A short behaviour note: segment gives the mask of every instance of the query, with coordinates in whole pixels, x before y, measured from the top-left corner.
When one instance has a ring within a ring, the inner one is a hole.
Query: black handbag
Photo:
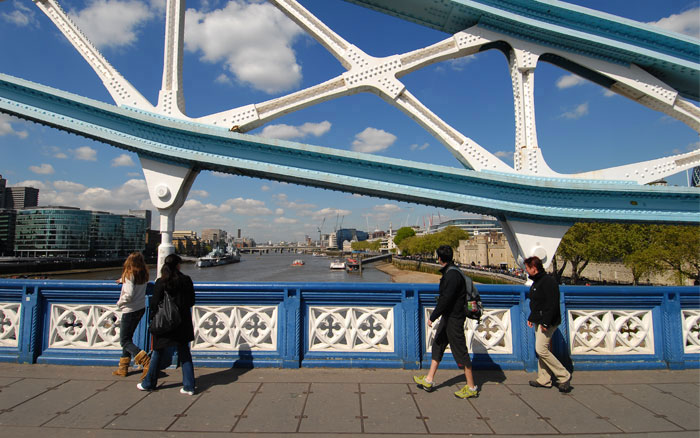
[[[173,297],[165,290],[163,299],[159,304],[156,312],[151,321],[150,328],[150,332],[155,335],[161,335],[171,331],[181,324],[182,320],[180,315],[179,308],[175,302]]]

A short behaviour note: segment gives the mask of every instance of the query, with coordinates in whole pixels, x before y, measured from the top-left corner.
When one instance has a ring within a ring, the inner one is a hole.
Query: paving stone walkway
[[[412,381],[413,371],[374,369],[226,369],[196,368],[197,388],[194,396],[180,394],[181,376],[179,369],[167,369],[154,392],[142,392],[135,388],[141,373],[135,371],[125,378],[112,376],[110,367],[35,365],[0,363],[0,437],[35,437],[58,438],[105,437],[310,437],[497,436],[568,436],[583,437],[616,436],[700,437],[700,370],[662,370],[574,372],[571,394],[560,394],[557,389],[531,388],[528,383],[536,374],[519,371],[475,371],[475,377],[482,391],[478,399],[458,400],[452,394],[465,383],[457,370],[439,370],[437,391],[430,393],[420,390]]]

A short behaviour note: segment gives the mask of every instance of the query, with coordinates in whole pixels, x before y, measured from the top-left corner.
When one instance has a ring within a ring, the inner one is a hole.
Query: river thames
[[[183,273],[190,276],[194,282],[373,282],[384,283],[391,282],[391,276],[379,270],[373,264],[365,265],[362,273],[348,273],[343,270],[330,270],[330,264],[334,258],[305,254],[281,253],[259,254],[242,254],[240,262],[231,264],[204,268],[197,268],[194,263],[183,263],[180,268]],[[82,272],[58,273],[46,273],[48,279],[64,280],[115,280],[121,275],[121,268],[113,268]],[[155,265],[150,265],[150,280],[155,281]],[[301,259],[306,263],[301,266],[292,266],[292,262],[297,259]]]

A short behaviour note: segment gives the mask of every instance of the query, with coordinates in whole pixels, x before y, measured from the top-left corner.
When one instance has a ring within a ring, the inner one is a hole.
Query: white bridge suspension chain
[[[154,107],[107,61],[79,28],[66,14],[56,0],[33,0],[39,9],[44,12],[94,70],[117,105],[134,107],[146,111],[154,111]]]
[[[613,80],[611,90],[655,110],[660,111],[686,124],[700,133],[700,109],[679,97],[677,92],[636,65],[624,66],[539,45],[477,27],[468,29],[430,46],[400,55],[379,58],[371,57],[339,36],[295,0],[269,0],[279,9],[298,24],[335,56],[348,71],[328,81],[288,95],[257,104],[248,105],[194,119],[184,116],[184,98],[182,92],[182,52],[184,29],[184,0],[168,0],[165,56],[162,88],[157,109],[147,102],[102,56],[66,15],[55,0],[34,0],[94,69],[118,105],[129,106],[169,116],[217,126],[224,126],[234,131],[247,132],[283,115],[338,97],[370,91],[400,109],[444,144],[465,166],[478,170],[490,170],[556,177],[595,179],[629,180],[642,184],[700,165],[700,150],[678,155],[595,171],[566,175],[554,172],[547,165],[538,146],[534,110],[534,70],[541,54],[553,54]],[[407,90],[398,78],[415,70],[440,61],[476,54],[484,45],[503,41],[512,48],[508,57],[513,89],[516,133],[514,162],[515,170],[435,115]]]

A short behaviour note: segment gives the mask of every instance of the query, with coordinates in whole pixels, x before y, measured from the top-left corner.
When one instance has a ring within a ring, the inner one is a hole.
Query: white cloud
[[[470,55],[472,56],[467,56],[455,59],[448,60],[447,63],[451,69],[457,71],[461,71],[465,70],[467,65],[477,59],[477,55]]]
[[[285,211],[285,210],[281,208],[277,208],[275,211],[275,214],[279,216],[283,215]]]
[[[58,147],[54,146],[50,146],[42,149],[43,153],[53,156],[54,158],[61,159],[66,159],[69,157]]]
[[[201,52],[202,60],[213,63],[221,62],[238,81],[248,84],[257,89],[270,93],[285,91],[298,86],[302,80],[301,67],[297,62],[292,46],[295,39],[304,33],[301,28],[268,3],[258,3],[248,4],[240,0],[232,0],[222,9],[206,12],[190,9],[186,10],[185,50],[192,52]],[[223,80],[220,76],[217,81]]]
[[[683,12],[679,14],[674,14],[668,17],[663,18],[655,22],[647,23],[655,26],[678,33],[684,34],[692,37],[696,39],[700,39],[700,8],[695,8]]]
[[[224,73],[223,73],[216,77],[214,81],[217,83],[229,85],[233,85],[233,81]]]
[[[94,187],[88,187],[76,182],[62,180],[47,184],[36,181],[25,181],[24,183],[40,189],[39,197],[40,205],[56,205],[71,206],[89,210],[107,211],[113,213],[125,213],[130,209],[155,209],[149,199],[145,179],[130,179],[120,186],[114,188]]]
[[[222,205],[223,211],[231,211],[236,214],[247,216],[259,216],[272,214],[272,211],[266,207],[264,201],[240,198],[230,199],[226,200]]]
[[[260,190],[264,192],[269,191],[271,189],[268,185],[264,185],[262,186],[261,186]]]
[[[279,217],[274,219],[274,223],[279,224],[295,224],[299,222],[297,219],[287,218],[283,217]]]
[[[77,193],[85,191],[87,188],[85,185],[78,183],[67,181],[54,181],[53,186],[57,191],[75,192]]]
[[[135,164],[130,155],[126,154],[121,154],[121,155],[117,157],[112,160],[111,165],[113,167],[128,167],[135,166]]]
[[[570,119],[578,119],[588,114],[589,110],[587,102],[574,107],[575,108],[560,115],[561,118]]]
[[[154,15],[147,4],[137,0],[93,0],[85,9],[78,11],[70,11],[69,15],[97,48],[113,48],[126,47],[134,44],[137,40],[138,28],[151,19]]]
[[[427,149],[429,147],[429,143],[426,142],[421,145],[415,144],[410,145],[410,150],[413,151],[419,150],[420,151]]]
[[[513,159],[513,151],[498,151],[494,153],[495,156],[499,158],[506,158]]]
[[[38,24],[34,10],[31,9],[18,0],[14,0],[12,4],[15,9],[8,13],[4,13],[0,14],[0,18],[4,21],[8,22],[20,27],[31,26],[29,25],[35,26]]]
[[[581,85],[587,82],[585,79],[579,76],[572,74],[561,76],[556,82],[556,87],[560,89],[564,89]]]
[[[22,139],[29,137],[27,131],[18,131],[13,128],[12,124],[20,121],[20,120],[12,116],[4,114],[0,114],[0,136],[9,135],[14,135]]]
[[[205,190],[191,190],[189,193],[190,195],[205,198],[209,197],[209,193]]]
[[[609,89],[605,88],[603,90],[603,95],[606,97],[613,97],[617,95],[618,94],[613,91]]]
[[[233,175],[231,174],[215,171],[213,171],[212,174],[213,176],[221,178],[233,178]]]
[[[283,124],[265,126],[260,135],[267,138],[286,139],[303,138],[308,135],[312,135],[318,137],[328,132],[331,127],[331,123],[327,121],[325,121],[318,123],[305,123],[299,126],[294,126]]]
[[[29,170],[37,174],[53,174],[55,171],[52,165],[44,163],[39,166],[34,166],[34,165],[29,167]]]
[[[31,187],[39,189],[41,191],[46,190],[50,190],[50,186],[49,186],[43,182],[36,180],[26,180],[13,184],[13,186],[24,187]]]
[[[402,208],[395,204],[384,204],[380,205],[374,205],[373,210],[377,212],[390,213],[396,213],[402,210]]]
[[[88,161],[97,161],[97,151],[89,146],[83,146],[76,149],[69,149],[69,151],[73,155],[75,159],[79,160]]]
[[[372,153],[383,151],[392,145],[395,141],[397,137],[394,135],[383,130],[369,127],[363,131],[355,135],[355,139],[352,143],[352,150],[357,152]]]

